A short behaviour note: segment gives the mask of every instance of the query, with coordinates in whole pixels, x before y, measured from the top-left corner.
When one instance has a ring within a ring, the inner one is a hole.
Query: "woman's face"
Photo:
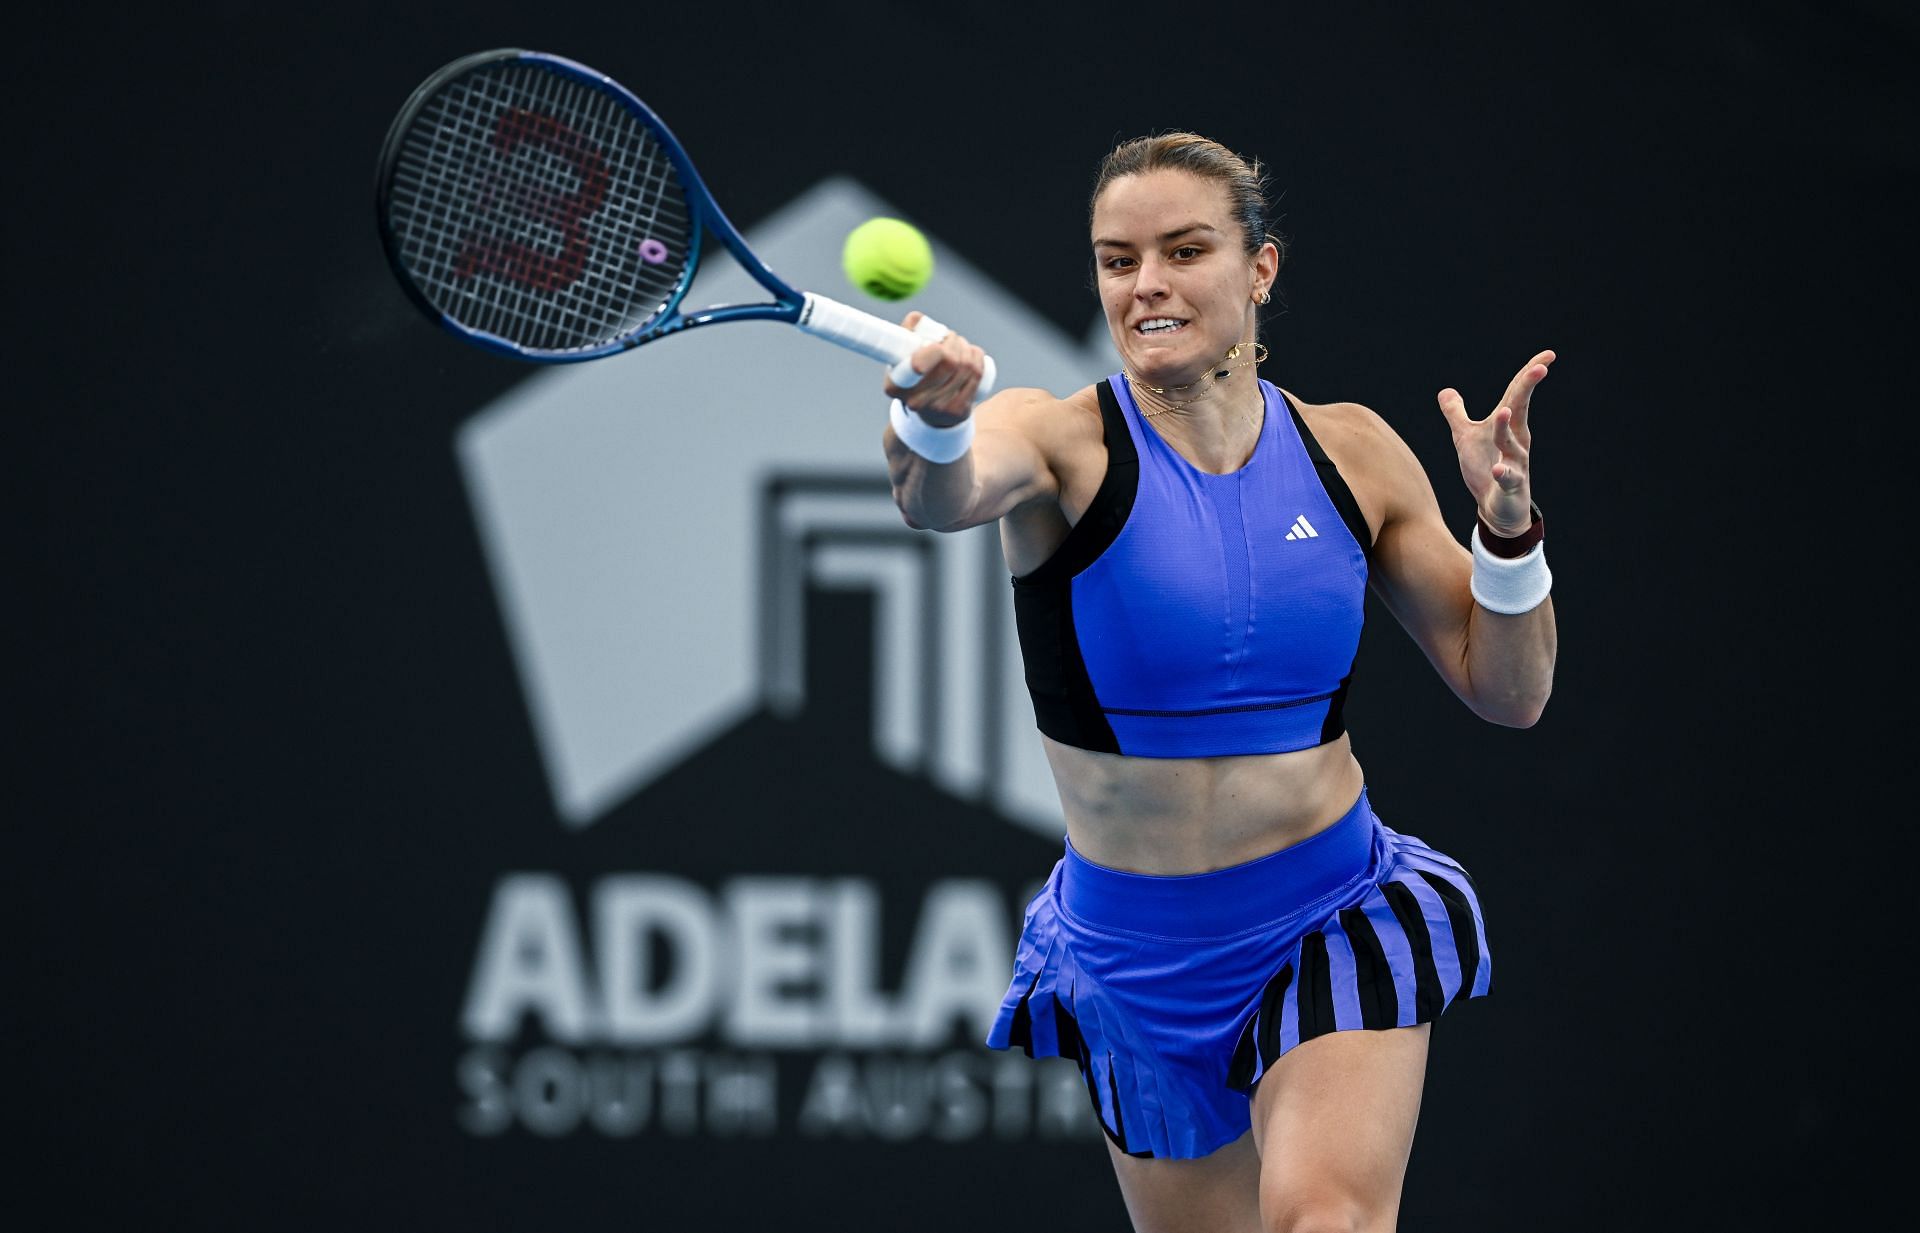
[[[1254,299],[1276,273],[1277,253],[1269,244],[1249,258],[1224,185],[1183,171],[1163,169],[1113,180],[1094,204],[1092,233],[1096,281],[1110,331],[1128,370],[1152,385],[1180,385],[1200,379],[1234,344],[1251,339]]]

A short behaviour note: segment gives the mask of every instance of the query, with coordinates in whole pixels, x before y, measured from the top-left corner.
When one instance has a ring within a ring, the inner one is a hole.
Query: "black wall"
[[[577,56],[663,111],[738,224],[750,225],[830,172],[856,176],[1077,337],[1097,310],[1085,287],[1085,187],[1115,138],[1190,126],[1268,162],[1292,245],[1267,373],[1310,400],[1360,400],[1385,414],[1424,461],[1454,525],[1471,520],[1432,395],[1451,383],[1483,414],[1525,357],[1549,345],[1562,356],[1535,402],[1535,491],[1550,520],[1562,662],[1547,719],[1526,733],[1474,722],[1381,613],[1370,625],[1349,719],[1397,826],[1452,818],[1435,842],[1471,861],[1493,913],[1497,996],[1441,1026],[1407,1193],[1405,1228],[1807,1228],[1874,1204],[1882,1160],[1862,1124],[1902,1046],[1900,753],[1904,539],[1890,463],[1904,449],[1919,109],[1906,81],[1920,38],[1902,5],[1628,4],[1024,11],[802,5],[720,21],[631,6],[335,6],[322,13],[158,9],[31,22],[13,60],[6,231],[14,784],[13,1169],[55,1224],[89,1227],[747,1227],[772,1212],[853,1227],[1113,1227],[1121,1213],[1097,1140],[1036,1148],[1035,1164],[987,1166],[934,1145],[684,1146],[463,1138],[454,1126],[451,1034],[488,889],[506,868],[554,868],[585,881],[627,859],[517,825],[552,812],[450,440],[464,416],[532,370],[454,343],[415,317],[383,265],[369,209],[374,157],[392,111],[425,73],[462,52],[511,43]]]

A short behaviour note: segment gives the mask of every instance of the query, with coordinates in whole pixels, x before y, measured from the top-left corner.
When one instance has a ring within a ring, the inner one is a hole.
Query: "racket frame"
[[[390,126],[379,157],[375,193],[376,221],[388,262],[406,293],[428,316],[465,341],[513,358],[544,363],[570,363],[606,357],[687,329],[710,324],[748,320],[774,320],[796,325],[803,331],[886,364],[897,387],[916,385],[920,375],[909,361],[916,349],[949,333],[945,326],[924,316],[913,331],[817,293],[799,291],[766,266],[723,212],[676,136],[644,102],[613,78],[566,57],[518,48],[501,48],[463,56],[438,69],[416,88]],[[460,322],[431,302],[408,270],[387,214],[403,139],[421,110],[449,81],[487,65],[509,62],[538,65],[611,97],[655,136],[678,176],[688,210],[689,240],[679,279],[658,310],[639,325],[599,345],[562,349],[534,348]],[[693,283],[709,232],[720,240],[738,263],[775,298],[771,303],[715,305],[684,313],[679,310]],[[997,376],[992,356],[986,356],[975,398],[982,399],[992,390]]]
[[[577,362],[601,358],[695,326],[745,320],[775,320],[799,325],[807,297],[780,278],[754,253],[720,207],[679,142],[662,120],[640,99],[615,80],[587,66],[558,55],[515,48],[505,48],[470,54],[442,67],[416,88],[390,127],[379,157],[375,199],[377,219],[385,256],[406,293],[428,316],[465,341],[514,358],[547,363]],[[386,219],[401,143],[419,112],[449,81],[483,67],[507,62],[537,64],[610,96],[654,134],[673,167],[688,203],[690,239],[680,279],[659,310],[641,325],[601,345],[563,350],[533,348],[459,322],[431,302],[414,280],[399,252],[399,241]],[[680,307],[691,288],[710,231],[750,275],[776,298],[770,303],[711,306],[682,314]]]

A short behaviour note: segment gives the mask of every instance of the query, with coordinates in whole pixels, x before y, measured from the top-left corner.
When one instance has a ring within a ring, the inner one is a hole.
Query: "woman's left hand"
[[[1499,406],[1485,419],[1471,420],[1459,393],[1451,387],[1439,392],[1438,403],[1451,428],[1463,479],[1476,502],[1480,516],[1496,534],[1512,537],[1524,533],[1532,522],[1529,472],[1530,430],[1528,419],[1531,393],[1547,374],[1557,355],[1548,349],[1534,356],[1512,380]]]

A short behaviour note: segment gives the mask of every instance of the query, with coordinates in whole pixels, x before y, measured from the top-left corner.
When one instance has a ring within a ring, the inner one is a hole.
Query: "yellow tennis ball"
[[[900,219],[877,217],[860,224],[847,235],[842,256],[843,268],[849,281],[868,294],[883,300],[900,300],[920,290],[932,275],[934,259],[930,244],[918,229]]]

